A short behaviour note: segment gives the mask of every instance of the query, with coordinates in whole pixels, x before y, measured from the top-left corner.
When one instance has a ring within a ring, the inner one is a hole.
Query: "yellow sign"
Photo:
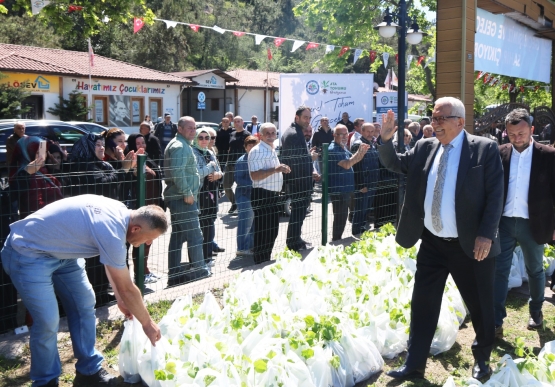
[[[26,91],[34,92],[53,93],[59,93],[59,78],[55,76],[50,76],[38,74],[22,73],[16,73],[2,72],[7,77],[0,79],[0,83],[7,84],[11,87],[19,87],[23,86]]]

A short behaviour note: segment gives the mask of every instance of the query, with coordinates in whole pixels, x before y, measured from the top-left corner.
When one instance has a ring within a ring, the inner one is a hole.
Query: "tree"
[[[2,83],[0,86],[0,119],[7,119],[18,118],[22,114],[27,112],[31,109],[28,107],[22,107],[23,100],[30,96],[30,92],[25,91],[24,86],[18,87],[13,87],[6,83]],[[7,77],[5,75],[0,73],[0,80]]]
[[[69,95],[69,99],[62,98],[60,103],[54,103],[55,108],[50,108],[46,111],[53,115],[58,116],[63,121],[84,120],[84,118],[93,107],[86,107],[87,98],[84,94],[74,89]]]
[[[48,48],[61,48],[60,37],[56,34],[52,28],[44,24],[36,18],[31,17],[27,15],[19,16],[6,16],[2,15],[0,18],[0,43],[41,47]]]

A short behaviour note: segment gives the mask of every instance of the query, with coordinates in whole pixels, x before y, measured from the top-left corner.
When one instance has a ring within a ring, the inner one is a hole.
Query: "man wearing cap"
[[[171,113],[164,113],[164,121],[159,123],[155,126],[154,135],[159,139],[161,146],[161,151],[163,152],[168,144],[175,136],[177,132],[177,125],[171,121]]]

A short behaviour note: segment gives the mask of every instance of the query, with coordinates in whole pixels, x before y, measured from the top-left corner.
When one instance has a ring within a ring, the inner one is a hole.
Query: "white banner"
[[[320,119],[326,115],[329,119],[329,123],[332,128],[340,121],[344,112],[348,113],[351,121],[357,118],[363,118],[368,122],[372,122],[373,104],[373,90],[374,78],[373,74],[280,74],[280,86],[279,90],[280,110],[279,122],[280,134],[293,123],[297,108],[301,105],[308,106],[312,112],[311,124],[314,132],[318,128]]]

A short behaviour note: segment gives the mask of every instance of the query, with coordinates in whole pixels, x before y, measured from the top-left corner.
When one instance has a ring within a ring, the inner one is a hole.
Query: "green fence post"
[[[141,155],[137,155],[137,198],[136,208],[138,208],[145,205],[146,181],[145,177],[146,165],[146,160],[147,156],[143,154]],[[136,286],[140,289],[142,295],[144,295],[144,253],[145,245],[141,244],[139,248],[138,255],[136,262],[135,271],[135,282]]]
[[[322,224],[322,230],[321,228],[322,236],[322,244],[324,247],[327,243],[328,223],[328,150],[329,144],[325,142],[322,146],[323,157],[322,166]]]

